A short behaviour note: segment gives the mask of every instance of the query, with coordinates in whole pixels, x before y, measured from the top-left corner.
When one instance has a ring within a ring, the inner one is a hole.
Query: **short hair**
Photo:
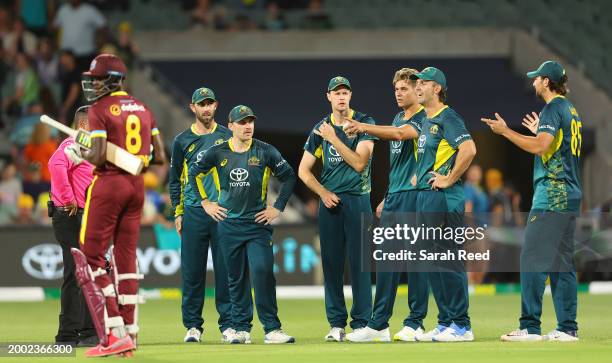
[[[443,89],[445,88],[441,86],[441,89],[439,93],[438,92],[439,101],[444,104],[448,103],[447,102],[448,96],[447,90]]]
[[[553,81],[549,78],[545,76],[543,76],[543,78],[547,78],[549,81],[548,86],[549,90],[556,93],[560,95],[566,95],[569,91],[569,90],[567,86],[568,79],[567,75],[564,74],[559,81],[555,82]]]
[[[403,68],[395,72],[395,74],[393,78],[393,85],[394,85],[401,80],[403,80],[407,82],[413,86],[415,86],[416,82],[416,80],[414,80],[410,79],[410,76],[419,73],[416,69],[408,68]]]

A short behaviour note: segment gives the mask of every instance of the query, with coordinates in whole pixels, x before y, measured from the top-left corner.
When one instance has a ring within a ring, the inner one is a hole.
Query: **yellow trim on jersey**
[[[107,138],[107,132],[104,130],[94,130],[90,132],[90,138],[96,138],[98,137]]]
[[[433,170],[436,171],[447,161],[455,154],[457,150],[452,147],[447,141],[446,139],[442,139],[438,145],[436,153],[435,161]]]
[[[401,120],[409,120],[423,110],[424,110],[424,106],[420,105],[419,109],[413,113],[410,117],[406,118],[406,114],[404,111],[404,118]]]
[[[430,117],[427,118],[432,119],[436,117],[446,109],[450,106],[446,105],[443,105],[445,106],[443,107],[435,113]]]
[[[314,156],[317,158],[321,158],[323,154],[322,145],[319,145],[315,151]]]
[[[202,199],[206,199],[208,198],[203,184],[203,180],[207,174],[201,173],[195,177],[197,187],[199,192]]]
[[[157,128],[153,128],[151,134],[153,136],[159,135],[160,133],[159,129]]]
[[[123,91],[115,91],[117,92],[113,92],[109,95],[114,96],[127,96],[128,94],[127,92]]]
[[[262,181],[262,192],[261,194],[262,202],[266,203],[267,189],[271,172],[271,170],[269,167],[265,167],[263,176]]]
[[[228,143],[229,147],[232,152],[237,152],[234,149],[233,143],[232,142],[232,138],[230,138],[229,140],[228,138]],[[248,151],[250,148],[252,144],[252,140],[253,139],[249,140],[248,146],[246,150],[244,152]]]
[[[196,178],[198,189],[200,191],[200,195],[203,196],[203,200],[206,196],[206,194],[202,183],[200,179],[199,183],[197,179],[198,178],[203,175],[202,179],[206,177],[210,174],[212,173],[213,181],[213,182],[218,193],[218,200],[220,199],[221,195],[221,190],[220,181],[219,179],[217,167],[216,166],[212,168],[206,173],[203,173],[199,174]]]
[[[193,123],[190,128],[192,133],[193,133],[198,136],[200,136],[214,133],[216,130],[218,125],[219,124],[215,122],[215,124],[213,128],[209,133],[201,134],[196,131],[195,126],[197,124]]]
[[[334,125],[336,125],[336,124],[333,113],[330,116],[331,123]],[[355,111],[351,109],[350,112],[349,118],[353,119],[352,118],[354,117]]]
[[[176,217],[180,216],[184,214],[184,200],[185,186],[188,180],[188,168],[185,158],[183,161],[183,168],[179,179],[180,179],[181,192],[180,193],[180,200],[178,205],[176,206],[174,216]]]
[[[551,97],[551,101],[557,98],[561,98],[565,99],[566,97],[562,95],[555,95],[555,97],[554,95],[552,99]]]
[[[418,160],[418,139],[413,139],[413,151],[415,160]]]
[[[93,190],[95,183],[99,176],[95,175],[87,191],[87,195],[84,210],[82,219],[82,223],[80,231],[79,240],[81,245],[84,245],[85,241],[85,237],[88,219],[89,210],[91,199],[92,190]]]
[[[560,148],[563,141],[563,129],[560,128],[557,132],[554,139],[549,148],[542,156],[542,159],[543,163],[547,163],[552,157],[559,149]]]

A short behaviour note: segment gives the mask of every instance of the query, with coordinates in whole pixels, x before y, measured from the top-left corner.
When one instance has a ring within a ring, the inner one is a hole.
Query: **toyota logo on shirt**
[[[229,177],[230,176],[231,181],[229,186],[236,187],[250,186],[250,183],[247,181],[249,174],[247,170],[242,168],[235,168],[230,171]]]
[[[328,150],[329,154],[328,159],[330,163],[335,163],[340,162],[343,160],[336,149],[333,145],[329,145]]]
[[[25,253],[22,258],[22,266],[29,275],[35,278],[45,280],[53,280],[61,278],[63,274],[63,260],[61,247],[56,244],[41,244],[30,248]]]

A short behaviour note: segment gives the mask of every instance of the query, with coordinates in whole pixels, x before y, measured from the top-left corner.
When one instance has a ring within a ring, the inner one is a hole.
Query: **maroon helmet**
[[[111,54],[100,54],[91,62],[90,69],[82,74],[82,86],[85,96],[88,101],[93,101],[107,94],[121,89],[122,82],[127,73],[127,68],[120,58]]]

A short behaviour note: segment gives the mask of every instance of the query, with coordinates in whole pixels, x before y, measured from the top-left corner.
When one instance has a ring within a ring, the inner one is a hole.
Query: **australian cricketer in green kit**
[[[435,67],[428,67],[410,77],[417,81],[416,92],[419,103],[424,106],[427,116],[423,121],[417,147],[417,162],[415,182],[419,193],[417,199],[417,225],[423,224],[428,227],[456,228],[463,227],[463,220],[465,200],[460,178],[476,155],[476,148],[461,116],[446,104],[447,85],[444,73]],[[431,264],[427,271],[430,285],[439,311],[437,328],[416,338],[420,341],[458,342],[474,340],[468,313],[469,301],[467,279],[466,273],[461,262],[448,265],[443,268],[436,263]],[[455,254],[462,247],[453,240],[441,239],[418,241],[420,248],[444,253],[449,251]]]
[[[240,105],[233,108],[229,115],[229,127],[234,135],[227,142],[211,147],[200,160],[196,160],[189,168],[189,182],[193,189],[197,185],[196,176],[201,174],[212,175],[219,191],[218,202],[203,198],[202,204],[207,214],[219,222],[218,229],[221,250],[228,269],[230,299],[232,306],[232,327],[236,332],[231,340],[232,343],[250,343],[250,333],[253,316],[250,279],[253,282],[257,312],[265,332],[265,343],[292,343],[296,340],[282,331],[280,321],[277,314],[276,289],[276,281],[273,272],[272,228],[269,223],[278,217],[285,207],[292,193],[296,178],[293,170],[275,147],[253,138],[255,115],[249,107]],[[270,176],[278,178],[281,183],[279,195],[273,206],[267,204],[267,188]]]
[[[537,126],[536,136],[526,136],[509,129],[501,116],[495,113],[495,119],[483,119],[495,133],[502,135],[522,149],[535,155],[534,168],[534,194],[525,232],[525,240],[521,253],[521,316],[519,329],[500,337],[504,341],[535,341],[544,340],[570,342],[578,340],[576,316],[577,306],[577,281],[573,260],[576,219],[581,203],[580,159],[582,140],[581,130],[582,122],[574,106],[565,98],[567,78],[564,68],[557,61],[546,61],[537,70],[527,73],[528,78],[534,78],[533,85],[537,96],[543,99],[546,103],[539,116],[534,113],[525,117],[524,124]],[[549,276],[551,289],[557,320],[557,328],[548,334],[541,336],[542,301],[546,280]]]
[[[321,197],[318,219],[324,280],[326,315],[332,330],[325,337],[325,341],[342,341],[346,338],[344,330],[348,316],[343,293],[343,279],[346,256],[348,254],[353,301],[351,312],[352,320],[350,324],[353,330],[365,328],[371,316],[372,311],[371,282],[370,272],[362,268],[361,240],[363,231],[369,228],[372,216],[370,200],[371,181],[370,168],[374,137],[366,134],[349,136],[343,130],[343,126],[347,124],[346,117],[360,122],[374,124],[374,119],[366,114],[350,109],[351,87],[349,82],[345,77],[338,76],[329,80],[327,97],[332,107],[332,112],[316,125],[308,138],[304,147],[305,151],[299,167],[299,177],[309,188]],[[323,166],[320,183],[311,172],[317,158],[321,158]]]
[[[219,249],[219,241],[217,235],[217,224],[202,208],[200,202],[203,197],[217,201],[218,193],[212,176],[205,177],[201,174],[196,176],[197,187],[193,188],[188,182],[188,173],[189,165],[202,158],[205,151],[212,146],[223,142],[231,137],[231,132],[225,127],[216,123],[214,117],[218,103],[212,90],[204,87],[195,90],[192,96],[190,108],[197,118],[190,128],[176,136],[172,148],[172,157],[170,166],[169,185],[171,199],[174,210],[176,228],[181,236],[181,252],[182,312],[183,324],[188,331],[184,342],[200,342],[203,323],[202,313],[204,302],[208,253],[209,247],[211,248],[215,279],[215,302],[219,317],[218,323],[224,339],[231,333],[231,309],[227,279],[227,270]]]
[[[425,110],[418,102],[414,89],[415,82],[408,77],[419,72],[413,69],[403,68],[395,73],[393,82],[397,104],[403,109],[395,117],[390,127],[350,121],[345,129],[347,133],[369,134],[390,142],[390,162],[389,187],[384,200],[378,206],[377,213],[381,220],[381,226],[392,227],[399,223],[413,226],[417,223],[415,218],[418,190],[409,182],[415,173],[417,141],[423,120],[426,116]],[[354,342],[390,341],[389,320],[393,313],[394,304],[403,266],[394,265],[389,269],[377,268],[376,277],[376,290],[372,316],[366,328],[356,333],[347,333],[347,339]],[[426,316],[429,296],[429,285],[426,273],[413,270],[408,271],[408,302],[410,313],[403,323],[403,329],[394,335],[394,340],[403,341],[416,341],[417,336],[423,334],[423,320]]]

